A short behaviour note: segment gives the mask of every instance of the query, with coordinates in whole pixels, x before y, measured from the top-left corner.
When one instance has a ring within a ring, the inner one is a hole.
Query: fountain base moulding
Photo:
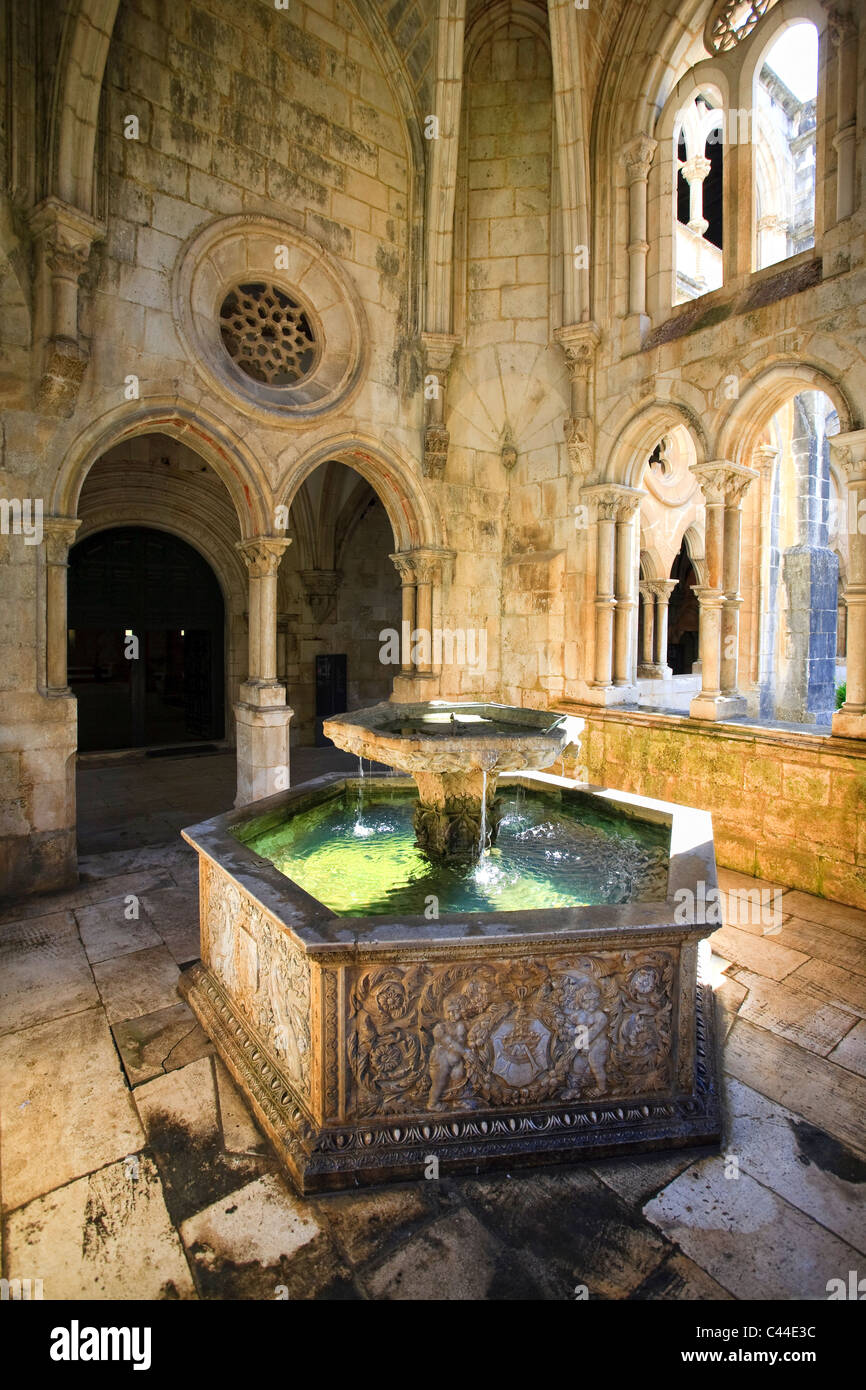
[[[358,783],[336,773],[182,832],[200,858],[201,961],[183,973],[180,987],[301,1193],[420,1178],[427,1172],[481,1171],[719,1142],[720,1118],[712,993],[701,968],[715,924],[700,920],[699,907],[716,881],[709,814],[598,789],[582,793],[564,779],[532,773],[508,780],[669,830],[666,893],[646,901],[499,912],[455,912],[447,920],[416,915],[338,916],[245,843],[256,833],[340,798],[351,805]]]

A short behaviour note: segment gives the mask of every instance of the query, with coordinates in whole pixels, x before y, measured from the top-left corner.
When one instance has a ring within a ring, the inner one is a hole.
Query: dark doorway
[[[345,654],[316,654],[315,709],[315,746],[323,746],[331,742],[323,736],[322,728],[323,720],[332,715],[345,712],[347,705],[347,658]]]
[[[222,738],[224,731],[224,609],[219,585],[207,562],[183,540],[155,529],[129,527],[106,530],[84,540],[70,552],[68,612],[68,682],[78,701],[78,747],[83,752]]]
[[[669,616],[667,662],[674,675],[691,674],[693,663],[698,659],[699,645],[699,606],[692,587],[699,583],[684,542],[671,568],[670,578],[677,581],[677,587],[672,591],[669,602]]]

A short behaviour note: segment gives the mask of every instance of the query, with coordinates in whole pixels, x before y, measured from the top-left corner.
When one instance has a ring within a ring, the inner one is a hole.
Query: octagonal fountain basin
[[[410,779],[330,775],[183,831],[200,861],[201,960],[181,975],[181,989],[239,1086],[301,1193],[456,1171],[473,1171],[716,1142],[720,1134],[711,995],[700,966],[714,925],[701,919],[700,907],[717,883],[709,814],[533,773],[502,778],[499,842],[474,864],[433,863],[414,841]]]

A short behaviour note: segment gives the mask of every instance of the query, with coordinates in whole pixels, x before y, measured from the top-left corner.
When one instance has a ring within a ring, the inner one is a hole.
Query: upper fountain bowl
[[[413,704],[382,702],[366,709],[330,717],[324,721],[323,732],[337,747],[411,774],[419,772],[458,773],[477,771],[495,772],[541,770],[553,765],[570,740],[566,717],[541,711],[481,702],[441,702]]]

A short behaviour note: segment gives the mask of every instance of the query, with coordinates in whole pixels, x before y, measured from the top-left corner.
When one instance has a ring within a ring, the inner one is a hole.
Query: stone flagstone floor
[[[722,1154],[697,1151],[600,1162],[509,1176],[449,1178],[304,1200],[294,1196],[213,1049],[176,991],[179,968],[198,957],[195,859],[176,830],[228,807],[233,795],[234,758],[222,755],[90,767],[79,774],[83,881],[69,892],[21,901],[0,913],[0,1184],[3,1277],[41,1278],[46,1299],[574,1299],[584,1286],[590,1299],[824,1299],[827,1281],[866,1267],[866,914],[795,891],[783,890],[781,931],[727,924],[715,934],[717,1003],[724,1042],[726,1133]],[[295,781],[356,762],[330,750],[298,750],[292,763]],[[723,888],[775,888],[723,870]],[[127,918],[130,894],[139,900],[138,920]]]

